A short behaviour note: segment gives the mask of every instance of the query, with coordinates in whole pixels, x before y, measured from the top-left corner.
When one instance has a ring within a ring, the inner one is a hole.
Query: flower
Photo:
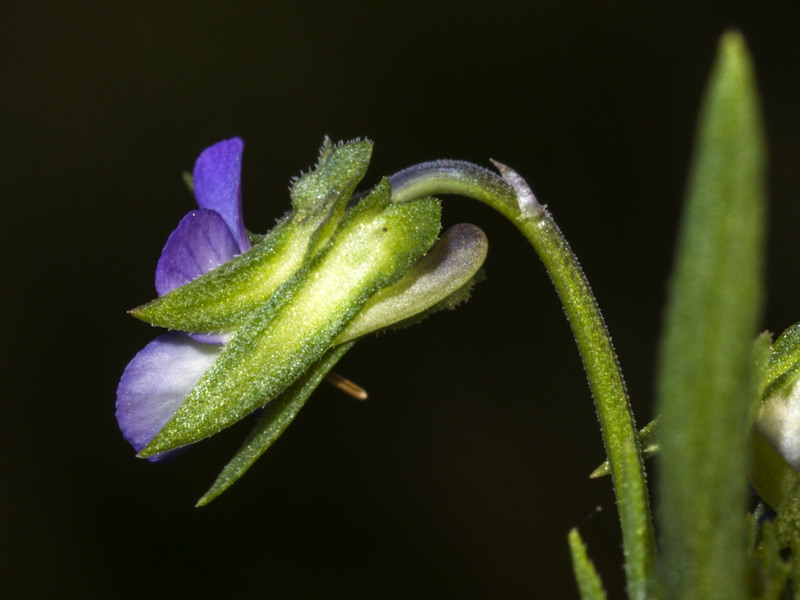
[[[161,296],[192,281],[251,248],[243,222],[241,204],[241,161],[244,145],[242,139],[234,138],[219,143],[205,150],[196,161],[193,173],[193,188],[199,208],[188,213],[168,238],[157,265],[155,279],[156,292]],[[118,388],[116,410],[117,419],[124,436],[138,453],[146,446],[169,420],[192,389],[221,352],[221,345],[229,336],[222,334],[189,334],[173,331],[160,336],[138,353],[125,369]],[[153,462],[169,456],[164,453],[147,458]]]
[[[761,378],[761,398],[754,412],[754,430],[751,439],[751,461],[750,480],[758,493],[773,509],[778,509],[793,495],[792,491],[800,480],[800,393],[800,322],[786,329],[769,347],[769,360],[757,372]],[[771,336],[765,332],[758,340],[759,345],[769,340]]]
[[[755,415],[755,428],[783,459],[796,470],[800,470],[800,324],[796,324],[782,333],[771,346],[770,355],[765,378],[763,396]]]
[[[173,329],[148,344],[126,367],[117,390],[117,419],[124,436],[140,455],[154,462],[221,430],[265,405],[269,408],[238,455],[247,454],[245,467],[237,466],[225,487],[237,479],[283,430],[316,385],[354,341],[367,333],[415,321],[432,311],[453,306],[467,297],[486,254],[486,238],[476,226],[458,224],[439,239],[439,202],[432,198],[392,203],[390,183],[386,179],[352,207],[354,189],[367,170],[372,144],[361,140],[335,146],[326,139],[316,167],[296,180],[291,188],[292,210],[265,236],[249,236],[242,221],[240,182],[243,142],[236,137],[207,148],[197,160],[193,174],[194,191],[199,208],[187,214],[168,238],[156,268],[157,299],[130,312],[149,323]]]
[[[193,280],[252,247],[243,223],[241,203],[241,161],[244,145],[242,139],[234,138],[219,143],[205,150],[196,161],[192,178],[194,191],[199,208],[188,213],[170,236],[163,250],[156,269],[156,291],[162,295]]]
[[[760,406],[757,415],[756,425],[757,429],[777,452],[796,470],[800,470],[800,381],[795,380],[794,383],[779,391],[765,400]]]

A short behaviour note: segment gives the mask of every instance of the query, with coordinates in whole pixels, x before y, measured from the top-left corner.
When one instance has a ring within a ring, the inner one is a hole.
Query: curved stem
[[[508,218],[530,242],[543,262],[563,304],[589,380],[611,469],[621,522],[629,594],[631,598],[644,598],[653,562],[655,543],[644,472],[637,432],[622,374],[607,329],[587,280],[568,244],[548,212],[536,199],[522,178],[509,168],[495,162],[503,177],[499,177],[491,171],[467,162],[443,160],[416,165],[391,176],[393,202],[402,202],[429,195],[444,194],[458,194],[474,198],[487,204]]]

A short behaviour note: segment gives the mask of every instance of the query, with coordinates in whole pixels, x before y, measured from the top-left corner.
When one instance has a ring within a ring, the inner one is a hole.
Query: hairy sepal
[[[222,430],[276,397],[297,379],[332,346],[336,338],[374,293],[401,278],[415,261],[431,247],[439,232],[440,204],[431,198],[400,204],[390,204],[390,188],[388,180],[383,180],[372,193],[346,215],[334,240],[317,258],[292,277],[266,302],[253,313],[251,317],[239,330],[175,415],[139,455],[144,457],[198,441]]]
[[[131,311],[134,316],[154,325],[196,333],[214,332],[238,328],[300,268],[318,254],[330,240],[340,222],[349,200],[365,173],[371,156],[372,142],[357,141],[336,146],[329,144],[323,146],[317,168],[297,179],[291,191],[293,211],[280,220],[276,227],[248,251],[193,281]]]

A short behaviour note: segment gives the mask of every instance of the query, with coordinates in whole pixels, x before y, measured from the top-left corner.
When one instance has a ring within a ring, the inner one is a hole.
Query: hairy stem
[[[654,558],[654,535],[638,435],[621,371],[605,324],[585,276],[569,246],[547,210],[537,202],[533,194],[520,176],[505,166],[495,163],[503,177],[469,162],[444,160],[417,165],[391,176],[393,202],[403,202],[430,195],[456,194],[474,198],[487,204],[508,218],[531,243],[548,271],[563,304],[587,373],[601,427],[603,439],[610,463],[621,521],[629,596],[633,599],[644,598]]]

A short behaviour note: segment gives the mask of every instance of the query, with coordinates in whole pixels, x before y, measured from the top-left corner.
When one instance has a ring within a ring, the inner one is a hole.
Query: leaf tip
[[[745,37],[738,29],[728,29],[721,37],[718,46],[718,67],[722,72],[748,86],[752,86],[754,77],[752,61]]]
[[[736,28],[730,28],[724,32],[720,39],[719,45],[721,50],[724,54],[739,54],[746,51],[746,44],[743,34]]]

